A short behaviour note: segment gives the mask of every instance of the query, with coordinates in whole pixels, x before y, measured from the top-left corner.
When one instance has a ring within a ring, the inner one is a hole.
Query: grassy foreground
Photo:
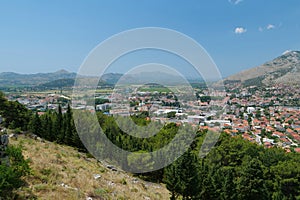
[[[169,193],[165,186],[144,181],[134,177],[130,174],[120,171],[113,171],[105,167],[105,165],[93,158],[89,158],[86,154],[79,152],[73,148],[49,142],[42,142],[21,136],[16,140],[10,139],[10,145],[22,145],[23,153],[24,157],[30,160],[31,175],[25,176],[26,185],[21,188],[16,192],[21,199],[61,199],[65,200],[84,199],[92,198],[90,199],[142,199],[169,199]],[[96,179],[95,175],[102,176]]]

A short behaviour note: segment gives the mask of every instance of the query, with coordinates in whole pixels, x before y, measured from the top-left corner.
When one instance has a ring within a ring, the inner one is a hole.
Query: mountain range
[[[77,75],[75,72],[69,72],[63,69],[52,73],[46,73],[26,74],[22,74],[11,72],[4,72],[0,73],[0,84],[1,88],[10,87],[36,87],[41,88],[64,87],[70,87],[74,85],[74,82]],[[115,84],[123,74],[113,73],[109,73],[105,74],[101,77],[101,81],[110,84]],[[85,76],[79,75],[78,77],[82,79],[94,79],[97,77],[89,76]]]
[[[271,86],[271,85],[280,83],[285,84],[300,84],[300,51],[288,51],[276,58],[257,67],[251,68],[240,72],[234,75],[228,77],[224,79],[225,84],[227,82],[236,81],[241,82],[244,86],[257,85]]]
[[[81,75],[77,76],[77,74],[73,72],[69,72],[65,70],[60,70],[53,73],[22,74],[11,72],[4,72],[0,73],[0,88],[13,87],[27,87],[41,89],[57,88],[66,87],[73,87],[76,77],[79,77],[83,83],[89,83],[90,80],[94,81],[99,78],[95,76],[85,76]],[[150,83],[154,82],[164,84],[180,84],[183,80],[180,76],[165,72],[141,72],[136,74],[129,74],[111,73],[103,74],[99,82],[100,85],[130,84],[143,84]]]
[[[292,84],[300,84],[300,51],[288,51],[278,57],[259,66],[251,68],[230,76],[224,79],[225,85],[234,82],[239,82],[245,86],[249,86],[253,85],[260,86],[270,86],[277,83]],[[0,73],[0,84],[1,88],[8,87],[32,87],[49,88],[57,86],[58,87],[71,87],[73,84],[77,74],[73,72],[69,72],[65,70],[61,70],[51,73],[22,74],[11,72],[4,72]],[[115,84],[120,80],[127,83],[139,83],[143,84],[149,82],[161,82],[172,83],[179,78],[172,74],[150,72],[152,73],[141,73],[138,75],[134,75],[130,74],[125,76],[119,73],[110,73],[104,74],[101,78],[101,82],[107,84]],[[96,77],[88,76],[78,76],[83,79],[91,79]],[[191,82],[196,82],[194,81],[188,80]],[[201,83],[201,80],[197,81]]]
[[[51,73],[46,73],[26,74],[22,74],[11,72],[4,72],[0,73],[0,83],[1,87],[10,86],[18,87],[19,86],[34,86],[52,81],[60,79],[73,79],[76,77],[76,73],[69,72],[65,70],[61,70]]]

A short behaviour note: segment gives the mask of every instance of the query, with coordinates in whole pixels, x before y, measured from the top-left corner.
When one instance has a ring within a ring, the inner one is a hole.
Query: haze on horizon
[[[63,69],[77,73],[79,67],[91,50],[110,36],[129,29],[143,27],[160,27],[173,29],[189,36],[194,39],[205,48],[217,65],[223,77],[233,74],[245,69],[257,66],[280,55],[287,50],[300,50],[300,20],[300,2],[295,0],[287,2],[275,1],[242,0],[238,1],[229,0],[217,1],[217,0],[201,2],[195,0],[186,2],[180,1],[133,1],[124,3],[120,0],[112,1],[62,1],[43,2],[35,1],[1,1],[0,6],[0,20],[1,24],[0,39],[0,72],[10,71],[20,73],[54,72]],[[111,71],[115,72],[126,73],[126,66],[123,71]],[[148,59],[139,56],[140,62]],[[184,64],[179,67],[185,68]]]

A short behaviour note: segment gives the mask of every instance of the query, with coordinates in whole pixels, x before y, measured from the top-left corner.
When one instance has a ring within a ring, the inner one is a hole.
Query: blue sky
[[[193,38],[206,49],[217,65],[223,77],[259,65],[280,55],[286,50],[300,50],[300,0],[234,0],[230,1],[226,0],[186,0],[101,0],[73,1],[69,0],[37,1],[20,1],[0,0],[0,72],[11,71],[22,73],[52,72],[62,69],[76,72],[83,61],[90,51],[102,41],[114,34],[133,28],[154,26],[168,28],[181,32]]]

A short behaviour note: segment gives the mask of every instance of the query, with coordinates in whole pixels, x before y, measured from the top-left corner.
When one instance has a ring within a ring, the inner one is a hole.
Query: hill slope
[[[80,153],[76,150],[70,147],[48,142],[42,142],[21,136],[16,140],[9,141],[13,145],[22,144],[24,157],[30,159],[30,166],[32,170],[32,175],[26,177],[25,180],[28,185],[16,192],[22,197],[42,199],[62,199],[66,200],[85,199],[89,197],[93,199],[164,199],[169,199],[169,192],[164,186],[144,181],[122,171],[113,171],[107,168],[105,164],[98,162],[94,158],[89,158],[86,154]],[[100,175],[100,178],[95,179],[95,175]]]
[[[260,66],[249,69],[228,77],[224,81],[241,81],[245,85],[258,85],[262,84],[267,85],[271,85],[275,83],[300,83],[300,51],[289,51],[273,60],[266,63]]]

